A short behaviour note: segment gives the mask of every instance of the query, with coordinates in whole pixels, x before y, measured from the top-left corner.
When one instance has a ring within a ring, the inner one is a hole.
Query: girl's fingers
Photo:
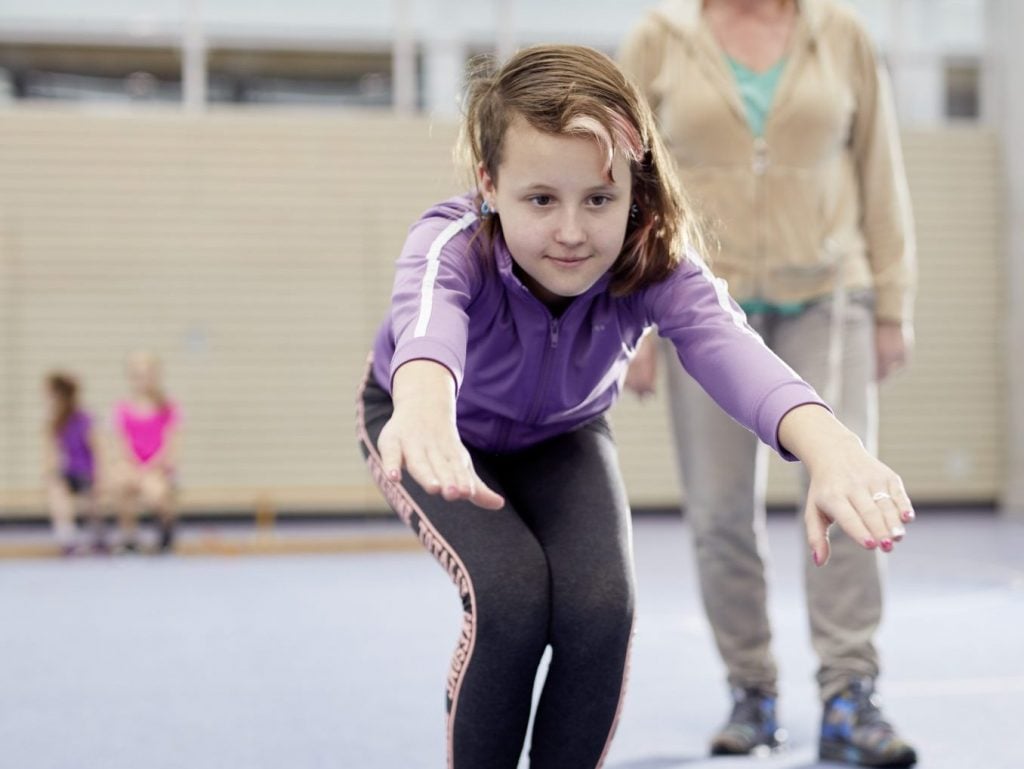
[[[491,489],[481,480],[477,478],[473,494],[469,497],[470,501],[482,508],[490,510],[498,510],[505,506],[505,501],[503,497]]]
[[[491,510],[499,509],[505,505],[504,498],[488,487],[475,472],[470,455],[460,443],[455,446],[440,447],[436,444],[407,441],[403,443],[385,428],[378,440],[378,447],[385,472],[391,480],[398,481],[403,462],[410,476],[429,494],[439,494],[448,501],[466,499],[480,507]]]
[[[878,544],[878,538],[871,532],[863,519],[848,499],[841,497],[837,497],[826,504],[819,503],[817,509],[829,519],[838,525],[845,533],[862,546],[868,549],[874,549]]]
[[[401,477],[402,459],[402,451],[400,443],[397,439],[392,437],[390,432],[384,430],[381,434],[378,441],[378,450],[381,456],[382,465],[387,478],[393,481],[399,481]]]
[[[422,446],[406,447],[405,454],[406,466],[410,474],[428,494],[438,494],[442,488],[441,478],[430,459],[426,450]]]
[[[899,509],[892,495],[887,491],[873,493],[872,498],[883,517],[887,530],[888,537],[894,542],[898,542],[905,536],[906,532],[902,522]],[[884,538],[881,542],[883,550],[887,550]]]
[[[488,487],[476,474],[469,452],[460,444],[455,453],[445,452],[444,456],[435,456],[433,464],[438,468],[442,496],[449,501],[465,499],[482,508],[496,510],[504,506],[505,499]]]
[[[443,447],[431,446],[427,453],[435,470],[440,493],[445,500],[450,501],[469,497],[472,492],[472,478],[466,466],[468,455],[462,446],[455,447]],[[463,460],[462,454],[466,455]]]
[[[445,490],[445,498],[450,500],[459,499],[466,499],[480,507],[492,510],[497,510],[504,506],[505,502],[504,498],[489,488],[486,484],[476,473],[469,453],[462,449],[462,456],[459,461],[451,464],[454,474],[455,482]]]
[[[828,532],[830,522],[824,514],[811,503],[805,512],[805,517],[808,541],[812,552],[812,559],[817,566],[823,566],[828,561],[830,554],[830,546]]]
[[[898,511],[900,519],[904,523],[911,523],[915,519],[916,515],[911,501],[903,485],[901,480],[898,478],[889,482],[889,492]]]
[[[893,546],[893,537],[892,526],[898,523],[898,518],[893,516],[891,523],[886,513],[893,513],[896,509],[892,506],[887,492],[871,494],[868,489],[860,489],[850,496],[850,500],[857,514],[869,531],[873,540],[886,552],[891,551]]]
[[[504,506],[505,502],[504,498],[489,488],[476,472],[470,454],[464,447],[460,445],[458,458],[452,464],[455,475],[458,494],[454,498],[463,498],[482,508],[496,510]]]
[[[452,491],[457,494],[456,498],[464,498],[471,499],[475,492],[479,481],[474,471],[471,458],[467,450],[459,445],[456,457],[450,463],[454,479],[454,484]]]

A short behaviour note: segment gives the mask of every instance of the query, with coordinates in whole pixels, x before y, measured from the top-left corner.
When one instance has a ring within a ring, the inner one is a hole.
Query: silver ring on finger
[[[887,492],[883,491],[880,491],[873,493],[871,499],[876,502],[886,499],[891,500],[893,499],[892,495]]]

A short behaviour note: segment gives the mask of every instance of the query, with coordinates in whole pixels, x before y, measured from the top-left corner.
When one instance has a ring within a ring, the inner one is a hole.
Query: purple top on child
[[[500,235],[494,244],[493,261],[485,258],[474,196],[466,194],[436,205],[414,225],[398,261],[390,314],[377,333],[373,361],[375,379],[389,392],[394,371],[407,361],[426,358],[449,368],[458,387],[457,420],[460,436],[469,445],[489,451],[516,450],[577,427],[607,410],[617,398],[629,359],[646,328],[657,324],[659,334],[673,341],[683,365],[732,417],[788,459],[795,459],[778,444],[777,427],[789,409],[806,403],[824,404],[814,390],[768,348],[750,326],[724,286],[699,259],[686,259],[663,281],[622,297],[612,295],[607,274],[556,317],[515,275],[511,254]]]
[[[89,433],[91,426],[91,420],[88,414],[82,411],[76,411],[69,418],[59,433],[59,442],[61,457],[61,470],[63,475],[69,475],[91,482],[94,478],[94,459],[89,442]]]

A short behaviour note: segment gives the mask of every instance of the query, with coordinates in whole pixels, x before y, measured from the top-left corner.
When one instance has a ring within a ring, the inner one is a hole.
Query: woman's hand
[[[655,393],[657,380],[657,344],[656,335],[651,333],[643,337],[629,366],[624,383],[625,387],[635,393],[641,399]]]
[[[867,549],[879,548],[888,553],[906,533],[904,526],[915,518],[912,504],[898,475],[866,451],[859,439],[825,409],[817,405],[809,404],[794,409],[786,414],[779,426],[779,442],[804,462],[811,477],[805,514],[808,540],[816,565],[826,564],[830,553],[828,527],[835,522],[851,537]]]
[[[876,377],[879,382],[883,381],[892,374],[897,372],[907,364],[913,345],[913,332],[909,324],[885,321],[877,321],[876,326],[875,338],[876,346]]]
[[[393,378],[394,413],[380,433],[378,445],[385,473],[393,481],[400,480],[402,466],[430,494],[440,494],[448,501],[466,499],[485,509],[498,510],[504,505],[504,499],[485,485],[475,472],[470,455],[459,438],[455,417],[455,384],[452,375],[444,366],[430,360],[413,360],[401,366]]]

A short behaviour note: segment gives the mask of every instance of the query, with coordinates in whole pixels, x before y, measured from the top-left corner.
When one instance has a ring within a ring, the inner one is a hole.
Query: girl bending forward
[[[634,613],[634,583],[628,503],[605,413],[616,399],[631,353],[651,325],[675,346],[682,364],[729,414],[785,457],[804,461],[813,479],[806,512],[810,546],[819,565],[829,558],[827,526],[834,521],[866,548],[900,537],[913,512],[899,476],[866,452],[858,438],[836,420],[815,391],[766,347],[701,259],[691,217],[648,106],[611,60],[590,48],[541,46],[523,50],[497,71],[478,75],[470,82],[461,144],[476,175],[477,191],[435,205],[413,226],[398,263],[390,314],[380,329],[358,401],[358,431],[370,470],[389,502],[452,577],[463,603],[464,626],[447,685],[448,766],[457,769],[514,769],[523,750],[535,673],[546,646],[554,652],[537,709],[529,751],[533,769],[594,769],[605,759],[621,706]]]

